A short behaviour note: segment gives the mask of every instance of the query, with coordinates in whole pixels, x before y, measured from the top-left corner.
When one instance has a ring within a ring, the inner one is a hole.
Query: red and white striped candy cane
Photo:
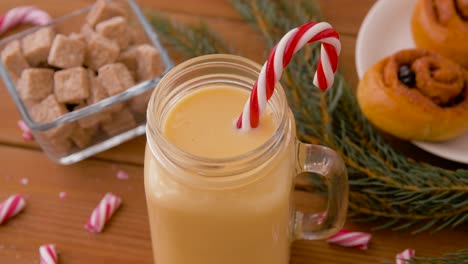
[[[16,215],[25,207],[26,203],[25,199],[19,194],[15,194],[6,199],[5,201],[0,204],[0,224],[2,224],[9,220],[11,218]]]
[[[57,264],[58,262],[58,256],[56,248],[56,246],[52,244],[46,244],[48,245],[43,245],[39,247],[40,260],[40,264]]]
[[[342,229],[334,235],[330,236],[327,240],[328,243],[330,243],[346,247],[350,247],[360,249],[366,249],[368,248],[368,244],[371,238],[372,238],[371,234],[360,232],[354,232],[343,229]]]
[[[105,224],[112,216],[121,204],[121,198],[111,193],[107,193],[103,198],[98,205],[93,211],[85,226],[90,232],[101,232],[105,225]]]
[[[1,34],[10,29],[20,24],[24,24],[29,23],[35,25],[46,25],[51,21],[51,17],[44,11],[36,7],[32,6],[21,6],[13,8],[0,17],[0,34]]]
[[[289,63],[293,55],[305,45],[317,41],[321,42],[321,52],[313,82],[318,87],[322,90],[325,90],[333,84],[334,77],[338,64],[338,58],[341,48],[341,44],[339,40],[339,34],[333,29],[331,25],[325,22],[309,22],[299,27],[290,30],[279,42],[272,50],[268,59],[262,67],[259,77],[252,90],[250,98],[246,103],[244,107],[243,112],[239,118],[237,124],[237,129],[247,130],[258,126],[260,116],[266,107],[267,103],[274,91],[275,83],[280,80],[283,70]]]
[[[396,257],[396,264],[408,264],[410,260],[412,260],[415,255],[415,251],[416,250],[408,248],[410,249],[406,249],[402,252],[397,254]]]
[[[30,141],[34,139],[34,137],[31,131],[28,126],[27,126],[23,120],[19,120],[17,123],[18,126],[22,132],[22,136],[23,140],[28,141]]]

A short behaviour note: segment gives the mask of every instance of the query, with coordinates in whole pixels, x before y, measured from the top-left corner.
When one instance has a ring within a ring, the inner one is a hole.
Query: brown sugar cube
[[[146,114],[147,106],[153,91],[153,89],[149,89],[151,90],[146,91],[143,93],[132,98],[129,102],[129,106],[132,111],[143,115]]]
[[[98,102],[111,96],[106,92],[106,90],[102,85],[100,81],[97,77],[95,73],[94,72],[89,74],[90,94],[90,96],[86,101],[87,104],[90,105]],[[120,110],[124,105],[124,103],[120,103],[118,104],[114,104],[110,106],[107,106],[105,110],[106,111],[112,112]]]
[[[89,41],[92,35],[96,33],[95,32],[92,26],[87,23],[86,23],[81,27],[80,34],[83,35],[85,37],[86,41]]]
[[[119,111],[112,114],[112,118],[109,120],[105,121],[101,123],[101,127],[105,133],[111,136],[121,133],[130,129],[136,127],[137,124],[136,121],[131,113],[127,108],[123,108],[123,109]]]
[[[82,65],[84,61],[85,51],[86,45],[80,40],[70,38],[63,35],[58,34],[55,38],[52,44],[48,58],[48,63],[53,66],[61,68],[67,68],[78,67]]]
[[[164,70],[164,67],[161,59],[159,50],[152,46],[147,44],[142,45],[138,46],[137,63],[137,73],[138,81],[143,81],[151,79],[158,76],[162,74]]]
[[[89,12],[86,18],[86,21],[93,27],[100,22],[116,16],[122,16],[127,17],[128,15],[124,9],[116,4],[106,0],[98,0]]]
[[[113,105],[106,108],[106,110],[112,113],[115,112],[119,111],[125,107],[125,103],[121,102],[123,103],[118,103]]]
[[[26,36],[22,41],[22,49],[25,56],[30,65],[35,66],[39,65],[41,63],[46,63],[55,35],[55,33],[53,29],[49,27],[43,28],[38,30],[33,33]]]
[[[81,67],[76,67],[68,69],[65,70],[57,71],[54,76],[54,92],[57,98],[58,102],[63,103],[76,103],[84,100],[88,98],[90,93],[89,90],[88,74],[87,70]]]
[[[127,48],[130,42],[130,38],[127,20],[123,16],[119,16],[103,21],[96,25],[96,32],[109,39],[116,41],[122,50]]]
[[[54,71],[49,69],[31,68],[23,70],[21,77],[18,84],[18,88],[20,96],[23,100],[42,100],[53,92],[54,84]]]
[[[132,30],[129,30],[130,44],[135,45],[140,45],[149,43],[149,40],[145,31],[140,27],[138,28],[132,28]]]
[[[78,122],[79,126],[83,128],[90,128],[94,127],[100,123],[112,119],[111,117],[111,113],[107,112],[99,112],[101,113],[96,113],[86,117],[79,119]]]
[[[112,119],[111,118],[111,113],[107,112],[99,112],[83,118],[82,118],[77,121],[80,127],[83,128],[92,128],[99,124],[101,122]],[[78,110],[82,108],[86,107],[86,105],[82,104],[75,108],[75,110]]]
[[[124,64],[120,63],[116,63],[110,64],[104,66],[99,69],[98,74],[98,78],[102,86],[106,89],[107,93],[111,96],[119,93],[135,85],[135,83],[131,74]]]
[[[85,35],[81,33],[72,33],[68,36],[69,38],[69,39],[73,40],[77,40],[81,41],[86,47],[87,42],[85,41],[87,41]]]
[[[137,80],[137,74],[136,76],[137,68],[137,58],[138,50],[137,46],[131,46],[126,50],[122,52],[117,60],[117,62],[123,63],[131,73],[134,80]]]
[[[68,113],[68,111],[65,106],[65,105],[58,102],[53,94],[48,96],[38,104],[34,106],[31,112],[32,118],[35,122],[42,123],[52,122],[59,117]]]
[[[71,141],[75,144],[78,148],[83,149],[91,145],[93,139],[96,134],[97,130],[95,127],[85,128],[78,127],[76,128],[75,128],[70,136]]]
[[[90,105],[98,102],[108,97],[109,97],[109,95],[106,90],[102,85],[101,83],[94,73],[95,72],[89,72],[88,76],[89,80],[90,88],[90,96],[86,101],[88,105]],[[118,103],[120,104],[115,104],[106,108],[106,112],[107,111],[111,112],[118,111],[125,105],[122,103]]]
[[[23,99],[22,102],[28,111],[29,112],[33,107],[41,102],[41,100],[27,99]]]
[[[94,32],[91,36],[89,40],[85,60],[85,65],[94,70],[97,70],[101,67],[107,64],[112,63],[116,61],[119,55],[120,50],[118,44],[114,41],[106,38]]]
[[[90,105],[98,102],[108,97],[109,97],[105,89],[101,84],[94,73],[95,72],[90,72],[88,71],[90,94],[89,98],[86,101],[88,105]]]
[[[12,79],[16,82],[19,78],[21,76],[21,72],[25,69],[30,67],[21,50],[20,41],[16,40],[11,42],[2,50],[1,55],[2,62],[10,74]]]
[[[67,137],[58,136],[56,137],[50,137],[45,133],[39,133],[41,134],[38,139],[42,142],[42,147],[47,150],[48,155],[52,156],[54,158],[66,156],[70,151],[72,148],[72,144],[71,140]],[[41,138],[44,137],[44,139]]]
[[[32,107],[31,111],[29,112],[33,121],[40,123],[47,123],[52,122],[61,116],[69,113],[64,104],[59,103],[56,98],[55,95],[51,94],[39,103]],[[49,138],[57,137],[68,137],[71,133],[75,124],[76,123],[68,123],[50,129],[43,133]]]

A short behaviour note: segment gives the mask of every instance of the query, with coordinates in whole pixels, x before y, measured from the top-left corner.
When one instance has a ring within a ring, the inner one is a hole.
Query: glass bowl
[[[161,62],[164,69],[161,75],[149,80],[138,83],[122,92],[81,108],[65,113],[50,123],[36,123],[31,117],[31,108],[27,107],[28,103],[22,100],[19,95],[15,78],[9,73],[4,64],[0,61],[0,72],[7,89],[11,95],[25,123],[31,130],[35,139],[49,158],[57,163],[65,165],[75,163],[103,151],[111,148],[145,133],[146,119],[146,105],[140,105],[142,110],[138,112],[131,110],[130,103],[138,102],[138,97],[148,97],[163,75],[173,67],[173,63],[167,52],[161,44],[157,35],[153,30],[137,3],[133,0],[113,0],[112,2],[118,4],[128,12],[128,23],[133,32],[139,32],[139,42],[149,44],[159,49]],[[64,16],[53,20],[50,24],[29,29],[4,39],[0,40],[0,52],[4,49],[6,45],[12,41],[21,40],[26,36],[44,27],[52,27],[57,33],[64,34],[80,32],[80,28],[84,23],[87,15],[94,5],[75,11]],[[81,130],[80,123],[84,120],[88,120],[107,113],[111,118],[94,126],[92,131]],[[78,144],[69,137],[59,137],[65,131],[71,131],[76,138],[83,137],[89,140],[89,133],[93,134],[88,144]],[[123,110],[114,111],[118,108]],[[145,103],[146,100],[139,100]]]

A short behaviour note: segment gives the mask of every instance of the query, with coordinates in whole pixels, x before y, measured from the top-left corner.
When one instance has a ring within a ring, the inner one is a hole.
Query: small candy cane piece
[[[33,6],[19,6],[21,7],[16,7],[8,11],[0,17],[0,34],[1,34],[10,29],[20,24],[29,23],[35,25],[46,25],[52,20],[50,16],[44,11],[40,9]]]
[[[129,177],[128,173],[124,172],[126,171],[121,170],[117,171],[116,176],[116,177],[121,180],[125,180],[129,179]]]
[[[31,131],[28,126],[27,126],[23,120],[19,120],[17,123],[18,126],[22,132],[22,136],[23,140],[28,141],[30,141],[34,139],[33,135]]]
[[[326,211],[322,213],[321,213],[316,216],[316,223],[320,225],[321,224],[322,224],[324,220],[325,220],[327,216],[327,212]]]
[[[67,193],[63,191],[59,193],[59,198],[62,199],[66,199],[67,197]]]
[[[28,178],[22,178],[20,181],[21,184],[23,185],[27,185],[29,182]]]
[[[408,264],[411,259],[415,256],[415,250],[413,249],[407,248],[409,249],[406,249],[402,252],[397,254],[396,257],[396,264]]]
[[[368,248],[368,244],[372,236],[371,234],[360,232],[353,232],[343,229],[342,229],[334,235],[330,236],[327,240],[328,243],[330,243],[346,247],[350,247],[364,250]]]
[[[93,211],[85,226],[90,232],[101,232],[105,225],[105,224],[112,216],[119,207],[121,203],[121,199],[115,195],[111,193],[107,193],[103,198],[98,205]]]
[[[4,223],[11,218],[16,215],[24,208],[26,204],[25,200],[21,195],[17,194],[11,196],[10,197],[0,204],[0,224]]]
[[[58,257],[56,249],[56,246],[52,244],[46,244],[48,245],[43,245],[39,247],[40,260],[40,264],[57,264],[58,262]]]

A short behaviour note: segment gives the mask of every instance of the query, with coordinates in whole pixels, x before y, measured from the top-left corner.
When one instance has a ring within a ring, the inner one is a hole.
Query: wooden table
[[[61,263],[152,263],[152,254],[143,185],[143,162],[145,138],[141,137],[72,166],[60,166],[49,161],[34,142],[23,142],[16,124],[20,117],[6,90],[3,86],[0,90],[0,116],[4,123],[0,132],[0,200],[4,200],[9,194],[20,193],[28,196],[27,209],[13,220],[0,227],[0,263],[38,263],[38,246],[44,243],[55,243],[59,246]],[[468,233],[466,227],[440,232],[434,235],[428,234],[411,235],[407,232],[371,231],[373,224],[346,223],[348,229],[372,232],[373,237],[369,250],[365,251],[334,246],[322,241],[298,241],[293,244],[291,263],[377,263],[387,260],[393,261],[395,254],[408,247],[414,248],[419,256],[439,256],[445,253],[468,247],[466,240]],[[190,23],[199,21],[201,16],[211,28],[228,40],[247,57],[262,63],[263,45],[246,44],[246,36],[254,34],[253,30],[243,22],[227,0],[180,0],[176,1],[154,0],[138,0],[142,6],[161,10],[177,20]],[[354,62],[355,41],[358,29],[362,20],[374,0],[321,0],[324,15],[342,34],[343,49],[341,61],[343,71],[352,84],[357,84]],[[83,227],[91,211],[102,197],[109,190],[123,197],[124,204],[102,234],[90,234]],[[90,4],[94,0],[21,0],[22,4],[33,4],[50,12],[54,18]],[[442,161],[400,142],[399,146],[410,155],[449,166],[461,166]],[[17,0],[1,0],[0,14],[19,4]],[[118,180],[115,175],[117,170],[125,170],[131,177],[127,180]],[[67,191],[68,197],[62,200],[58,196],[61,191]],[[298,195],[300,204],[307,204],[307,199]],[[27,184],[20,183],[24,178],[29,180]]]

